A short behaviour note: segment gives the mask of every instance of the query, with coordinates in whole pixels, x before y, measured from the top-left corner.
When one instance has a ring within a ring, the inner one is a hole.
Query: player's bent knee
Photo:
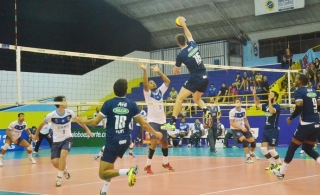
[[[30,144],[27,148],[28,151],[32,151],[33,149],[33,148]]]
[[[278,154],[275,149],[270,149],[269,152],[271,155],[271,156],[276,157],[274,156],[278,156]]]
[[[242,139],[243,148],[247,148],[249,143],[245,138],[243,141]]]
[[[269,152],[267,148],[268,147],[261,147],[260,149],[262,154],[265,155],[267,155]]]
[[[8,150],[10,146],[7,142],[3,147],[3,150]]]
[[[251,146],[252,148],[256,148],[256,142],[254,140],[252,143],[251,141]]]

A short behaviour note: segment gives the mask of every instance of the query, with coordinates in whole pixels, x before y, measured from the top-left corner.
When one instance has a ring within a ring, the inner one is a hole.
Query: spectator
[[[240,73],[237,73],[235,80],[236,81],[232,84],[235,85],[237,90],[239,90],[239,86],[240,86],[242,82],[242,77],[241,79]]]
[[[220,97],[218,96],[223,96],[217,101],[221,102],[225,102],[226,101],[226,97],[228,94],[228,87],[227,89],[226,84],[227,83],[223,82],[221,87],[219,91],[217,96]]]
[[[29,137],[28,141],[33,148],[35,147],[36,143],[33,141],[31,137]],[[32,128],[30,132],[33,136],[36,132],[37,128],[34,126],[32,126]]]
[[[281,44],[281,43],[280,41],[276,49],[277,61],[277,63],[282,63],[284,53],[283,52],[283,48]]]
[[[211,97],[215,97],[217,94],[217,90],[214,86],[214,84],[211,84],[209,89],[208,92],[208,97],[210,98]]]
[[[262,91],[261,92],[262,94],[261,99],[265,102],[267,102],[268,98],[269,90],[269,86],[267,78],[267,76],[264,76],[263,78],[263,82],[261,84]]]
[[[315,82],[313,83],[317,83],[317,69],[316,71],[315,66],[312,62],[307,72],[307,74],[309,78],[309,80]]]
[[[242,82],[240,88],[239,89],[240,91],[243,86],[244,91],[248,91],[250,79],[248,76],[246,71],[244,72],[243,73]]]
[[[262,76],[260,71],[256,73],[258,74],[255,75],[255,80],[256,84],[255,87],[256,85],[258,89],[261,89]]]
[[[169,102],[175,102],[175,100],[177,96],[178,93],[177,92],[173,86],[169,94],[168,101]]]
[[[182,142],[185,135],[186,137],[189,133],[189,130],[190,128],[188,124],[187,125],[186,120],[187,119],[183,118],[182,117],[180,125],[180,129],[178,133],[170,135],[169,134],[170,141],[170,145],[167,147],[173,147],[173,140],[171,139],[176,138],[180,137],[178,138],[180,138],[179,142],[178,147],[182,147]]]
[[[208,136],[207,136],[209,143],[210,148],[210,152],[215,153],[217,152],[215,146],[217,137],[220,136],[221,132],[218,129],[219,118],[221,117],[221,111],[219,106],[217,105],[212,105],[214,106],[209,106],[208,109],[209,110],[211,114],[209,118],[206,122],[206,127],[208,130]],[[210,103],[213,104],[214,104],[214,99],[211,99]]]
[[[286,52],[284,56],[284,59],[281,66],[282,66],[283,69],[284,67],[285,66],[283,65],[288,64],[289,69],[290,68],[292,64],[292,60],[293,54],[291,53],[289,47],[288,49],[287,47]]]
[[[252,70],[250,77],[250,83],[253,84],[254,88],[256,85],[255,80],[256,74],[254,70]]]
[[[233,101],[234,98],[236,98],[234,97],[238,95],[238,92],[235,84],[231,84],[233,85],[230,85],[229,90],[230,97],[229,101]]]
[[[314,64],[317,71],[320,71],[320,62],[318,58],[315,58],[315,63]]]
[[[233,136],[233,133],[231,129],[229,128],[230,129],[226,129],[226,132],[224,140],[224,144],[223,148],[228,148],[228,140],[233,137],[233,139],[234,143],[233,148],[237,148],[238,143],[238,139],[237,138]]]
[[[195,147],[200,147],[200,142],[201,136],[202,136],[204,132],[204,128],[202,124],[200,123],[199,119],[196,119],[192,131],[190,138],[190,139]]]

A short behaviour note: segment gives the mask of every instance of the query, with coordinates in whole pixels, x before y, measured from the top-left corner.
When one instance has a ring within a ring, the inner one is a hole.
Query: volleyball
[[[175,22],[178,27],[182,27],[178,16],[175,21]]]

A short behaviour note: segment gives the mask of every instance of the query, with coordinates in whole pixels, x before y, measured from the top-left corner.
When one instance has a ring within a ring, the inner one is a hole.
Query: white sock
[[[4,155],[2,154],[0,154],[0,160],[2,160]]]
[[[64,172],[59,170],[58,173],[57,177],[58,175],[58,177],[62,177],[63,173]]]
[[[110,182],[105,181],[105,182],[102,188],[101,192],[107,192],[108,190],[109,185],[110,187]]]
[[[274,158],[272,157],[266,160],[270,161],[268,162],[271,164],[275,165],[275,163],[276,163]]]
[[[285,174],[289,166],[289,164],[285,163],[283,163],[282,167],[280,169],[280,174]]]
[[[63,170],[67,172],[68,171],[67,166],[65,166],[65,170]]]
[[[119,175],[122,176],[126,176],[129,171],[129,169],[119,169]]]
[[[319,156],[316,160],[317,163],[320,164],[320,158]],[[1,159],[1,155],[0,157]]]
[[[282,162],[280,157],[277,159],[275,159],[276,164],[281,164]]]
[[[151,163],[151,161],[153,160],[148,158],[147,161],[147,166],[152,164]]]
[[[249,156],[250,158],[250,154],[246,154],[247,159]]]
[[[163,156],[163,164],[168,164],[168,156],[164,157],[166,156]]]
[[[100,158],[103,154],[103,152],[100,151],[98,155]]]
[[[182,145],[182,141],[180,139],[179,144],[180,145]]]
[[[28,158],[31,159],[32,157],[32,153],[30,154],[28,154]]]

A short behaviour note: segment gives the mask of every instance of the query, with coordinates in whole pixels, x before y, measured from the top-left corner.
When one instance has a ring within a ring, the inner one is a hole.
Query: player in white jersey
[[[87,135],[93,136],[91,132],[86,125],[81,124],[77,116],[72,110],[66,109],[67,107],[66,98],[63,96],[58,96],[54,98],[54,102],[59,102],[59,105],[54,105],[58,108],[56,110],[50,113],[45,117],[44,122],[41,123],[34,137],[35,141],[39,139],[39,134],[43,127],[47,124],[51,122],[52,123],[53,139],[53,143],[51,149],[51,161],[53,166],[58,169],[58,174],[56,180],[56,186],[59,187],[61,186],[61,179],[63,173],[66,179],[70,179],[70,174],[67,169],[66,163],[66,159],[71,147],[72,143],[71,122],[73,118],[82,128],[86,130]]]
[[[229,113],[229,115],[230,127],[233,133],[233,136],[243,143],[243,148],[244,152],[246,155],[247,159],[246,163],[253,163],[252,157],[255,157],[257,161],[258,160],[260,159],[254,154],[254,151],[256,147],[256,143],[254,138],[252,135],[253,130],[251,130],[249,123],[246,116],[246,111],[245,109],[241,107],[241,101],[239,98],[235,98],[234,102],[236,107],[232,109]],[[250,154],[249,152],[248,145],[250,142]]]
[[[166,118],[163,103],[163,94],[167,91],[170,81],[168,77],[161,72],[158,66],[152,66],[151,69],[152,71],[157,73],[162,79],[164,83],[158,88],[156,84],[153,80],[148,81],[147,68],[145,64],[139,63],[139,67],[143,70],[143,79],[144,95],[146,103],[159,103],[159,105],[147,105],[148,110],[148,114],[147,119],[148,123],[157,131],[161,132],[163,136],[160,141],[162,149],[163,157],[163,162],[162,167],[170,171],[175,171],[170,165],[168,161],[168,136],[167,131],[161,130],[161,126],[166,123]],[[151,143],[149,148],[148,155],[147,164],[144,170],[147,174],[153,174],[151,167],[151,161],[155,151],[157,145],[158,139],[153,135],[150,136]]]
[[[102,127],[103,127],[104,130],[106,127],[106,119],[104,119],[101,121],[100,122],[97,126]],[[98,107],[96,107],[96,112],[94,113],[93,118],[96,118],[100,111],[100,108]]]
[[[32,154],[32,147],[29,143],[29,142],[21,138],[21,135],[24,130],[28,133],[29,137],[33,138],[33,137],[27,126],[27,124],[24,120],[24,115],[23,113],[19,113],[18,116],[18,120],[15,121],[11,123],[10,124],[6,131],[6,138],[5,143],[2,149],[2,151],[0,155],[0,167],[3,166],[2,159],[6,152],[9,148],[12,143],[18,145],[18,146],[22,146],[26,148],[28,153],[28,158],[32,164],[35,164],[37,162],[33,159]]]
[[[50,146],[51,149],[52,143],[52,139],[50,134],[52,130],[51,127],[52,129],[52,123],[49,123],[45,125],[44,126],[41,130],[39,135],[39,139],[36,143],[35,149],[33,153],[36,154],[38,153],[38,151],[43,139],[46,139],[48,142]]]

